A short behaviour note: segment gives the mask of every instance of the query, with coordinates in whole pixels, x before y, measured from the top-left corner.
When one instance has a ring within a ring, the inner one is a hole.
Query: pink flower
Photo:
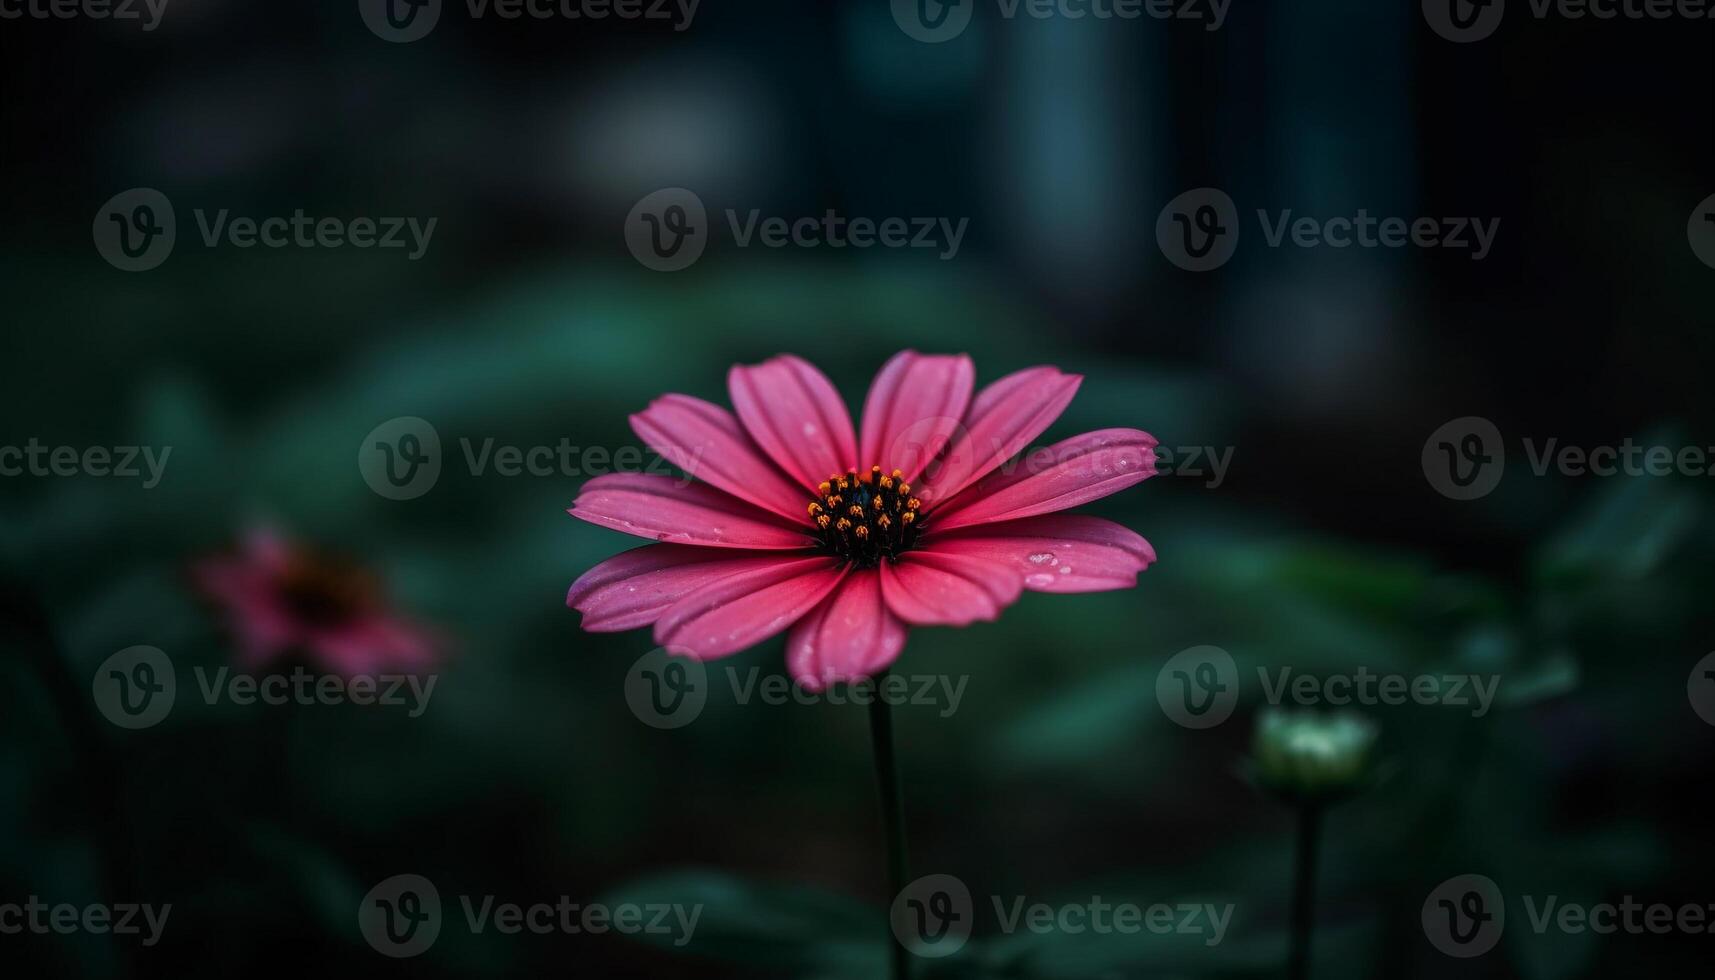
[[[236,555],[200,561],[191,572],[199,589],[223,607],[240,644],[240,663],[252,670],[291,652],[301,654],[321,670],[347,677],[373,674],[386,670],[412,671],[433,663],[437,645],[428,631],[394,613],[383,600],[379,581],[368,569],[288,542],[273,531],[257,530],[247,535]]]
[[[1144,538],[1108,520],[1058,513],[1136,484],[1155,473],[1154,437],[1133,429],[1107,429],[1084,434],[1012,460],[1060,415],[1083,379],[1044,365],[1014,373],[973,394],[974,368],[969,357],[903,351],[881,368],[865,400],[861,433],[855,434],[847,409],[829,380],[805,360],[789,355],[730,370],[727,386],[737,413],[686,395],[667,394],[630,419],[637,436],[700,483],[647,474],[616,474],[588,480],[570,511],[574,517],[663,543],[625,552],[594,567],[572,584],[567,600],[591,631],[619,631],[653,624],[655,641],[675,653],[705,660],[730,655],[789,628],[786,660],[797,682],[813,689],[875,675],[896,661],[910,626],[959,625],[994,619],[1024,591],[1085,592],[1129,588],[1156,556]]]

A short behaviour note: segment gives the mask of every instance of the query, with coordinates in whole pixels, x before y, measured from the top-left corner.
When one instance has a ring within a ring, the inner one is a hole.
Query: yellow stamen
[[[860,539],[866,539],[870,530],[867,525],[857,525],[853,531],[856,537]]]
[[[841,518],[836,523],[836,529],[842,531],[850,530],[853,526],[851,521],[845,518]]]
[[[808,506],[808,513],[812,516],[823,510],[822,505],[816,502],[811,502]]]

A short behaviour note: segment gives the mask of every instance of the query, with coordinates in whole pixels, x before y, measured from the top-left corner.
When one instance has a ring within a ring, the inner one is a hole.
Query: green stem
[[[870,706],[870,722],[873,751],[882,809],[888,855],[889,905],[902,893],[908,882],[908,860],[903,801],[895,755],[890,705],[878,694],[888,674],[884,672],[873,679],[877,696],[872,698]],[[909,980],[909,952],[890,927],[891,961],[891,980]]]
[[[1290,948],[1287,973],[1289,980],[1308,980],[1314,925],[1314,887],[1322,817],[1321,807],[1313,803],[1302,803],[1298,808]]]

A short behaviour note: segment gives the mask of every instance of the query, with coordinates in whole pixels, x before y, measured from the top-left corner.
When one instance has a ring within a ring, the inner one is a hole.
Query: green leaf
[[[820,976],[878,977],[885,973],[889,934],[885,912],[852,899],[805,886],[790,886],[751,881],[713,871],[685,870],[636,880],[614,889],[601,899],[604,904],[672,905],[697,915],[690,942],[679,936],[643,932],[638,938],[671,951],[693,953],[731,962],[776,970],[815,971]]]

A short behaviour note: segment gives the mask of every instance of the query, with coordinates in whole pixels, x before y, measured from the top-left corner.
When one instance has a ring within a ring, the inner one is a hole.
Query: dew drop
[[[1056,581],[1052,575],[1037,573],[1026,576],[1024,581],[1026,585],[1040,588],[1052,585]]]
[[[1034,565],[1048,565],[1056,562],[1056,555],[1051,552],[1039,552],[1027,555],[1027,560]]]

